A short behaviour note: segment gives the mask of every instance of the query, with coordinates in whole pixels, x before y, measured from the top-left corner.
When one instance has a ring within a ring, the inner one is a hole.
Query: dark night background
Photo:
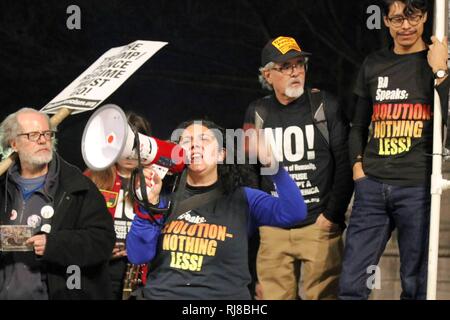
[[[352,89],[358,68],[367,54],[388,44],[387,30],[369,30],[366,26],[368,5],[377,4],[376,0],[283,0],[273,1],[251,0],[172,0],[105,1],[21,0],[0,0],[0,92],[1,119],[22,107],[28,106],[42,108],[108,49],[124,45],[137,40],[152,40],[165,41],[170,43],[145,64],[104,103],[116,103],[125,110],[133,110],[145,116],[152,122],[154,135],[161,138],[167,138],[176,125],[183,120],[206,117],[228,128],[241,127],[246,108],[251,101],[267,94],[260,86],[257,80],[261,49],[269,39],[281,35],[289,35],[296,38],[303,50],[313,53],[307,76],[308,85],[328,90],[339,97],[346,112],[350,118],[353,102]],[[83,129],[92,112],[68,117],[59,127],[59,152],[69,161],[84,169],[80,149],[80,142]],[[81,8],[81,30],[70,30],[66,27],[67,7],[74,4]]]

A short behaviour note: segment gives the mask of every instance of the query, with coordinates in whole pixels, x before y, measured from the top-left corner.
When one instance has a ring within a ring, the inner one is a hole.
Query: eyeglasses
[[[273,69],[285,75],[291,75],[294,71],[295,67],[296,68],[300,71],[304,71],[308,61],[307,59],[303,60],[300,60],[296,62],[298,63],[291,64],[287,63],[283,64],[279,67],[274,67],[271,69]]]
[[[408,20],[408,23],[412,26],[416,26],[422,19],[423,15],[410,15],[406,17],[404,16],[399,16],[389,17],[387,18],[394,27],[399,27],[403,25],[404,21],[404,20]]]
[[[38,131],[26,133],[19,134],[16,136],[27,136],[28,140],[33,142],[37,142],[41,137],[42,136],[44,137],[46,141],[50,141],[55,135],[55,131],[47,130],[49,131],[38,132]]]

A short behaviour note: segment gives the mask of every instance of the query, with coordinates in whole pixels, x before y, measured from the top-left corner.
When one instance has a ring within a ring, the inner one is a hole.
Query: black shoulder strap
[[[267,96],[260,99],[255,102],[255,128],[258,129],[262,129],[264,124],[265,118],[266,120],[269,112],[269,102],[270,96]]]
[[[329,133],[327,120],[325,110],[325,100],[323,94],[320,90],[316,89],[312,89],[306,88],[310,102],[311,110],[314,125],[315,125],[324,138],[327,144],[329,144]],[[255,102],[255,126],[258,130],[263,127],[265,119],[267,118],[269,111],[269,102],[270,96],[267,96]]]
[[[190,211],[213,201],[219,198],[223,193],[221,188],[216,188],[212,190],[201,194],[195,195],[191,197],[180,202],[172,213],[176,214],[176,215]]]
[[[325,102],[323,94],[320,90],[316,89],[307,89],[308,94],[310,102],[312,116],[313,118],[313,122],[328,144],[329,144],[329,133],[327,120],[325,112]]]

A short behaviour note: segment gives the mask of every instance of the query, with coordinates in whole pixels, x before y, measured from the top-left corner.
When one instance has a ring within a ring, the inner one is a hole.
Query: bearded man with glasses
[[[449,83],[447,62],[448,58],[447,40],[440,42],[434,37],[430,38],[433,44],[429,45],[422,39],[425,23],[428,17],[426,0],[384,0],[384,22],[393,40],[393,46],[377,51],[366,58],[359,72],[354,93],[358,96],[349,143],[355,189],[355,199],[347,233],[339,298],[344,299],[367,299],[370,293],[373,276],[373,266],[377,265],[393,230],[397,228],[400,257],[401,299],[426,299],[427,257],[429,231],[430,195],[434,87],[436,86],[442,106],[443,122],[447,120]],[[368,141],[370,124],[374,128]]]
[[[345,228],[345,214],[353,191],[347,141],[349,128],[336,98],[327,92],[309,88],[305,86],[307,67],[311,54],[302,50],[294,38],[281,36],[268,42],[262,51],[261,59],[260,78],[263,87],[273,91],[271,95],[252,102],[247,110],[244,127],[247,134],[254,129],[260,129],[279,137],[274,149],[280,151],[280,160],[300,189],[307,204],[308,214],[305,220],[292,228],[259,227],[261,240],[257,258],[257,274],[259,283],[257,287],[257,299],[279,300],[298,299],[300,270],[303,279],[302,298],[310,300],[325,299],[336,299],[337,295],[343,248],[342,233]],[[265,176],[261,178],[261,189],[268,192],[273,192],[273,184],[269,183]],[[248,151],[251,156],[254,146],[249,143]]]
[[[1,230],[12,230],[11,234],[21,234],[22,244],[13,239],[16,246],[12,248],[7,245],[12,242],[1,235],[0,252],[0,300],[96,299],[110,299],[111,287],[107,266],[115,240],[115,234],[111,217],[106,207],[104,199],[95,185],[76,168],[63,160],[54,150],[54,141],[55,133],[46,114],[30,108],[24,108],[7,117],[0,125],[0,143],[3,150],[10,148],[17,153],[18,159],[10,169],[0,177],[0,222]],[[68,280],[70,275],[74,276],[73,281]]]

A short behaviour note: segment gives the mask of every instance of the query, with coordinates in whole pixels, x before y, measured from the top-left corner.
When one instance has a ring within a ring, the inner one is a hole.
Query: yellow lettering
[[[176,259],[175,252],[171,252],[171,260],[170,267],[175,268],[176,268]]]
[[[189,252],[193,252],[194,251],[194,247],[195,241],[196,239],[191,237],[187,237],[186,240],[185,247],[185,251]]]
[[[227,227],[225,226],[218,226],[218,229],[217,240],[224,241],[225,241]]]
[[[184,224],[180,232],[181,235],[186,235],[186,231],[187,229],[190,225],[188,223],[184,223]]]
[[[190,257],[190,261],[189,270],[192,271],[197,271],[198,265],[197,267],[198,256],[196,255],[191,255]]]
[[[163,238],[163,246],[162,244],[163,250],[170,250],[169,242],[170,238],[170,235],[164,235]]]
[[[397,138],[393,138],[391,139],[390,140],[390,149],[391,155],[396,155],[398,152],[397,140],[398,140]]]
[[[210,225],[209,229],[208,236],[210,239],[215,239],[217,236],[217,232],[218,230],[217,225],[213,225],[215,224],[211,225]]]
[[[186,236],[178,236],[179,240],[179,249],[177,250],[184,251],[184,246],[186,238]]]
[[[194,236],[197,230],[197,226],[195,223],[194,225],[190,225],[187,231],[187,235],[190,236]]]
[[[209,241],[208,239],[199,239],[198,253],[204,255],[206,255]]]
[[[182,258],[181,269],[184,270],[188,270],[189,268],[189,254],[182,254]]]
[[[398,153],[402,153],[406,151],[406,138],[399,138],[398,140],[398,144],[399,148],[398,149]]]
[[[178,246],[178,237],[175,235],[171,235],[169,242],[170,250],[172,251],[176,251]]]
[[[421,121],[416,121],[414,125],[414,128],[413,137],[418,138],[420,138],[422,135],[423,126],[423,122]]]
[[[208,244],[207,253],[208,256],[215,256],[216,252],[217,245],[217,241],[213,240],[210,240]]]

